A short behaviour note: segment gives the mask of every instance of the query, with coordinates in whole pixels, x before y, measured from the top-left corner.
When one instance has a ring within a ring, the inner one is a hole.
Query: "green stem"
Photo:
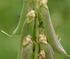
[[[24,19],[22,19],[24,11],[23,12],[24,8],[24,4],[23,4],[20,14],[19,22],[18,22],[17,26],[13,32],[12,34],[16,34],[17,33],[21,30],[23,25],[23,24],[26,22],[22,20]]]

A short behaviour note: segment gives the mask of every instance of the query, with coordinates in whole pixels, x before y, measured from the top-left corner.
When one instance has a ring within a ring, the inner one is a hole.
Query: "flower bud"
[[[47,6],[48,0],[39,0],[39,5],[41,6],[45,6],[43,7],[49,8]]]
[[[39,42],[47,44],[47,39],[45,35],[44,34],[40,34],[39,37]]]
[[[30,35],[27,35],[23,40],[23,46],[25,46],[31,43],[32,43],[31,37],[32,38]]]
[[[35,11],[34,10],[30,10],[27,14],[26,17],[27,15],[27,22],[29,23],[33,21],[35,17]]]
[[[41,50],[39,55],[39,59],[45,59],[46,55],[45,57],[45,51],[43,50]]]

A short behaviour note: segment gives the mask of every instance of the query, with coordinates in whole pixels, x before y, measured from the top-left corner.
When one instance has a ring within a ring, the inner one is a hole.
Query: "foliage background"
[[[49,0],[48,3],[49,8],[51,16],[53,23],[54,26],[58,35],[62,38],[61,42],[65,49],[68,53],[69,55],[70,53],[70,0]],[[12,31],[13,31],[17,24],[19,20],[19,15],[21,10],[22,4],[22,0],[0,0],[0,31],[1,29],[9,33],[10,35]],[[20,36],[15,36],[12,38],[7,37],[7,36],[0,32],[0,59],[17,59],[17,54],[19,49],[20,41]],[[60,54],[55,52],[57,54],[55,54],[57,58],[58,59],[66,59],[68,58],[66,58]],[[68,59],[69,59],[70,59],[69,57]]]

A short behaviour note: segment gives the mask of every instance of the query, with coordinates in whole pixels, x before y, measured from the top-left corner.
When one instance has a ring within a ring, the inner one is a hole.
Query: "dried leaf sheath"
[[[47,41],[46,35],[42,34],[40,34],[39,43],[40,41],[40,50],[44,50],[47,56],[45,57],[48,59],[55,59],[54,52],[52,47]]]
[[[51,42],[49,43],[53,45],[54,49],[58,49],[56,50],[58,51],[64,55],[68,56],[70,55],[67,55],[67,53],[64,49],[59,40],[59,39],[56,34],[53,26],[49,12],[48,8],[46,8],[47,6],[47,4],[45,8],[45,6],[41,6],[41,13],[40,14],[43,19],[43,20],[45,31],[48,35],[49,40],[47,41]],[[43,9],[43,10],[42,11],[42,9]]]
[[[33,48],[32,44],[30,44],[22,48],[21,55],[20,59],[32,59],[33,53]]]
[[[19,58],[22,59],[32,59],[33,57],[33,46],[32,37],[29,35],[28,35],[24,38],[23,39],[22,45]]]

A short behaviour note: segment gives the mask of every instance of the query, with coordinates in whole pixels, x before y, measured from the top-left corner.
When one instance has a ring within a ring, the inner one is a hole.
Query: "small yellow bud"
[[[35,18],[35,11],[34,10],[30,10],[27,14],[26,17],[27,15],[27,23],[28,23],[32,22]]]
[[[45,35],[44,34],[40,34],[39,37],[39,42],[41,42],[47,44],[47,39]]]
[[[35,11],[34,10],[30,10],[27,14],[27,17],[35,17]]]
[[[32,43],[31,37],[32,38],[30,35],[27,35],[23,40],[23,46],[27,45],[31,43]]]
[[[43,50],[41,50],[39,55],[39,59],[45,59],[45,51]]]
[[[47,4],[48,2],[48,0],[40,0],[40,3],[43,4]]]
[[[48,8],[47,4],[48,2],[48,0],[39,0],[40,6],[45,6],[43,7]]]

